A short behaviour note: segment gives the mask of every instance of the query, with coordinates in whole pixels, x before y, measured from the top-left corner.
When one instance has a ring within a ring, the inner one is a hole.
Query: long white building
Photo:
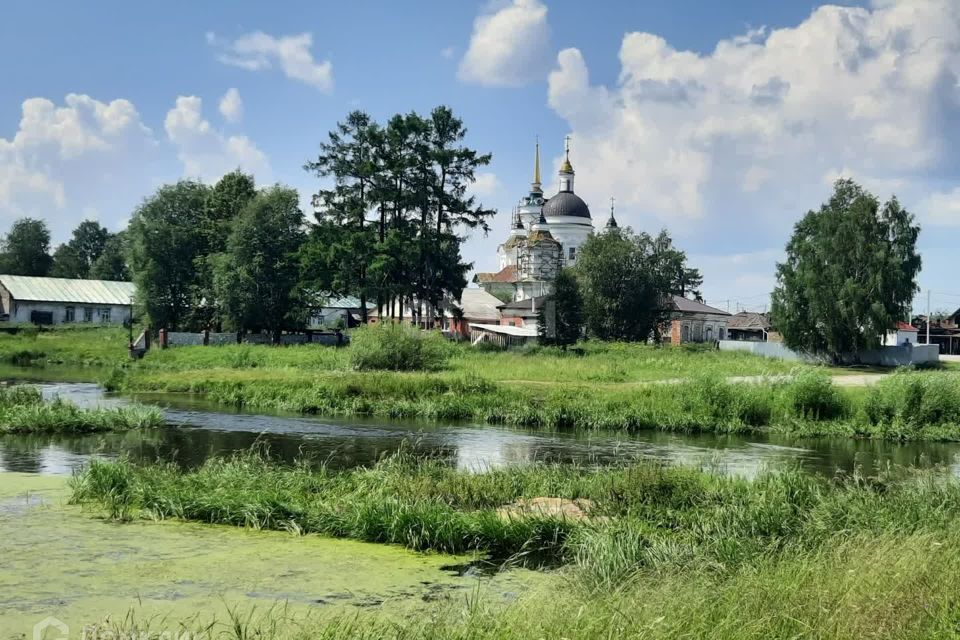
[[[6,320],[12,323],[30,323],[46,325],[76,323],[120,324],[129,320],[136,286],[130,282],[39,277],[12,275],[0,275],[0,305]]]

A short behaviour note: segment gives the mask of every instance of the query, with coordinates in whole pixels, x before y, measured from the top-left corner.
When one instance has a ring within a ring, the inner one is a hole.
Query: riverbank
[[[108,383],[110,388],[127,392],[169,392],[201,394],[216,402],[238,408],[334,416],[366,416],[433,421],[462,421],[551,430],[613,430],[631,432],[650,429],[686,433],[756,433],[761,431],[798,436],[835,436],[897,440],[960,441],[960,374],[944,372],[902,372],[887,376],[867,388],[839,387],[818,369],[800,369],[787,376],[759,377],[750,382],[733,383],[715,375],[701,374],[691,379],[641,383],[510,383],[475,374],[433,373],[313,371],[290,367],[266,368],[209,368],[166,371],[149,364],[116,374]]]
[[[619,468],[529,466],[479,473],[460,473],[427,461],[400,456],[369,469],[344,472],[275,467],[261,459],[246,457],[213,462],[191,473],[158,466],[139,468],[123,463],[97,464],[73,482],[73,500],[101,506],[113,517],[177,519],[289,530],[400,544],[417,549],[469,549],[532,566],[561,566],[548,592],[534,588],[507,605],[477,595],[463,604],[406,619],[402,624],[369,616],[298,622],[276,637],[425,637],[430,638],[623,637],[767,638],[771,637],[930,638],[953,632],[957,611],[952,595],[960,585],[960,483],[917,471],[895,470],[882,477],[823,480],[797,473],[768,474],[751,481],[720,477],[693,469],[640,464]],[[265,616],[283,629],[282,617]],[[547,505],[566,505],[562,514]]]
[[[81,408],[69,402],[58,399],[45,400],[37,389],[28,385],[0,388],[0,434],[80,434],[160,427],[164,422],[162,411],[155,407],[131,406],[111,409],[103,408]]]
[[[827,376],[842,371],[696,347],[652,347],[647,345],[589,342],[566,352],[553,348],[533,348],[516,352],[492,352],[439,341],[436,348],[446,351],[438,371],[355,371],[349,347],[238,345],[174,348],[150,352],[141,362],[121,361],[102,376],[108,389],[130,393],[198,393],[221,405],[249,410],[292,412],[312,415],[465,422],[551,430],[664,431],[690,433],[771,433],[795,436],[834,436],[896,440],[960,441],[960,374],[948,371],[914,372],[871,377],[869,389],[836,384]],[[115,330],[66,330],[54,341],[59,359],[68,361],[71,353],[83,360],[96,350],[92,345]],[[74,335],[77,348],[71,352],[66,335]]]

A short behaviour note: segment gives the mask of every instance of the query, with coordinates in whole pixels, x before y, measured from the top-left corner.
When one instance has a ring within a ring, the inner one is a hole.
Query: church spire
[[[559,191],[564,192],[573,192],[574,174],[575,173],[569,158],[570,150],[570,136],[565,136],[565,158],[560,168],[559,175]]]
[[[532,183],[531,194],[542,195],[542,188],[540,166],[540,158],[539,139],[537,136],[535,151],[535,157],[534,178]]]
[[[608,230],[617,229],[619,225],[618,224],[614,216],[615,198],[611,196],[610,201],[610,214],[609,218],[606,223],[605,228]]]
[[[563,173],[574,173],[574,171],[569,157],[570,151],[570,140],[571,138],[568,134],[565,138],[565,159],[561,167],[560,172]]]

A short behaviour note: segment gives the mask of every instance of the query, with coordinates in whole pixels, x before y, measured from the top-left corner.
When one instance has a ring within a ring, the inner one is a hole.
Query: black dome
[[[590,219],[591,217],[590,211],[586,203],[578,196],[571,192],[563,191],[552,197],[548,200],[543,207],[543,215],[546,217],[559,217],[563,216],[580,217]]]

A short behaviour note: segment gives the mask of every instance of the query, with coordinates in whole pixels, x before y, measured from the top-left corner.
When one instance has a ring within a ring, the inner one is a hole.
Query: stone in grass
[[[574,500],[556,497],[536,497],[532,498],[522,498],[514,502],[499,508],[497,512],[498,516],[505,519],[528,517],[548,517],[559,518],[576,521],[602,521],[606,519],[602,517],[592,517],[589,513],[595,509],[595,503],[588,499],[578,499]]]

